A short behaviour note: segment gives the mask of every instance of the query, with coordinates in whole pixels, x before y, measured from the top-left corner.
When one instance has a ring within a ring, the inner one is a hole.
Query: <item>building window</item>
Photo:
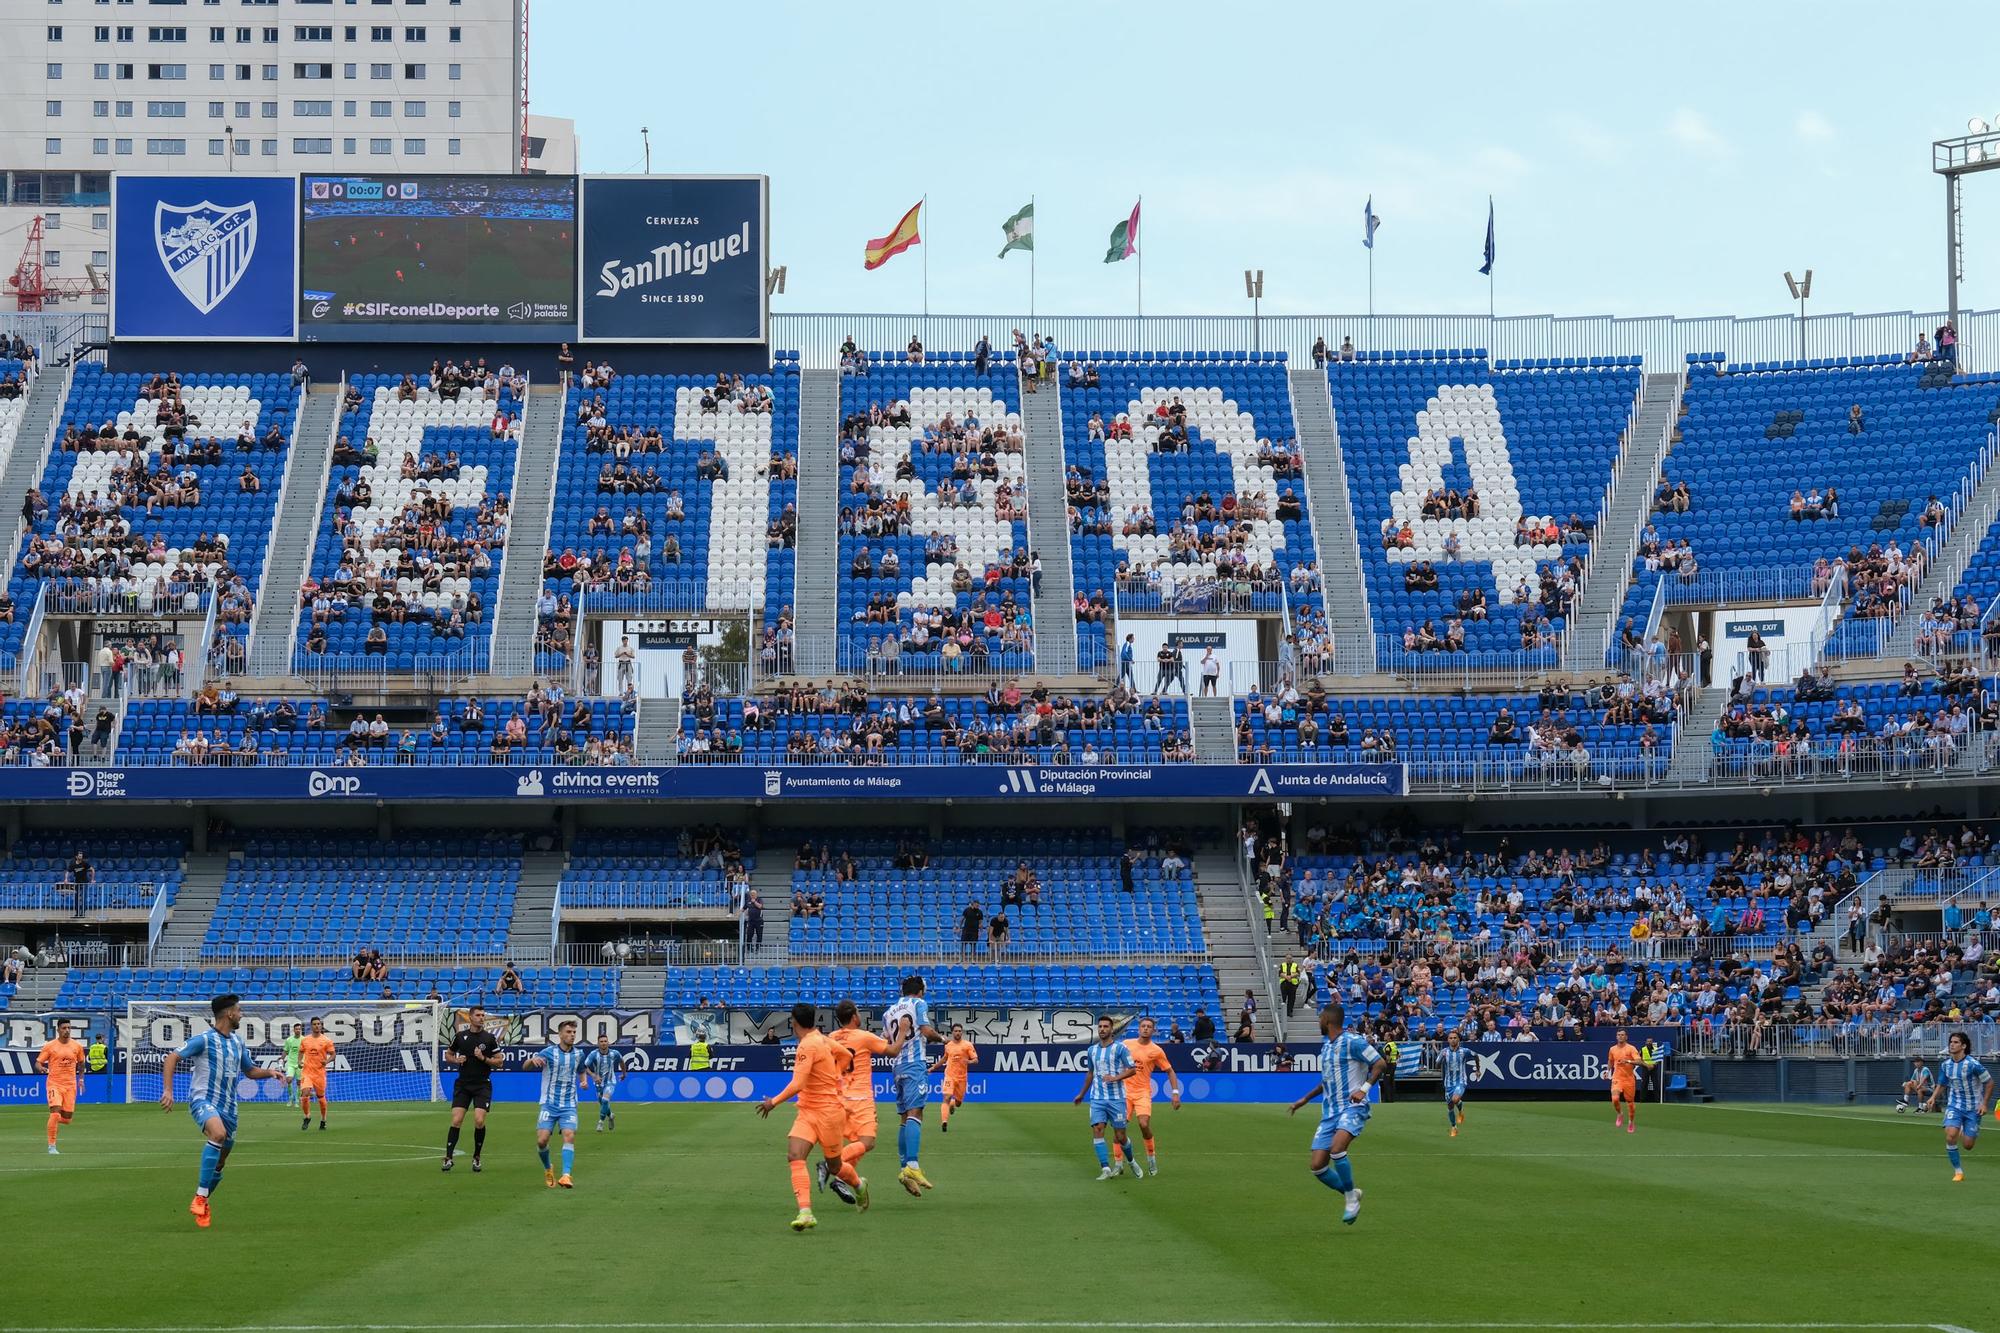
[[[269,44],[277,44],[279,40],[279,29],[274,25],[261,29],[261,37],[263,42]]]
[[[405,80],[420,81],[425,78],[425,66],[420,63],[411,63],[403,65],[403,76]]]
[[[187,38],[187,29],[183,27],[149,27],[149,41],[170,43],[185,42]]]
[[[94,266],[101,267],[106,265],[108,261],[108,251],[100,250],[93,250],[90,263]]]
[[[227,28],[220,26],[212,26],[209,30],[209,41],[219,43],[227,42]]]
[[[462,29],[458,26],[452,26],[448,28],[448,41],[452,43],[457,43],[461,41],[461,35]]]
[[[95,63],[93,67],[93,77],[101,81],[111,77],[112,66],[107,63]],[[51,71],[60,67],[50,66]]]
[[[252,114],[251,109],[251,104],[247,101],[238,101],[234,103],[234,114],[239,118],[247,118]]]
[[[426,102],[420,101],[404,101],[404,113],[406,118],[424,118],[426,114]]]
[[[331,80],[333,76],[333,65],[329,63],[295,63],[293,78],[303,80]]]
[[[372,138],[370,142],[370,154],[383,156],[391,155],[393,151],[392,140],[384,138]]]
[[[331,155],[333,151],[333,142],[331,138],[308,138],[300,137],[293,140],[293,153],[303,155]]]
[[[115,155],[131,155],[133,142],[130,138],[117,138],[115,142]]]
[[[346,25],[343,30],[343,39],[349,42],[353,42],[357,40],[358,28],[353,25]]]
[[[425,151],[425,139],[404,139],[403,146],[405,155],[415,156],[424,155]]]
[[[52,230],[60,229],[62,224],[62,216],[60,212],[50,212],[43,215],[47,229]]]
[[[458,101],[450,101],[448,104],[448,118],[455,119],[460,118],[461,112],[461,103]]]
[[[47,30],[47,40],[50,42],[59,42],[62,40],[63,30],[60,25],[48,25]]]
[[[94,230],[105,230],[108,226],[108,211],[102,212],[93,212],[91,216],[91,225]]]
[[[317,25],[294,25],[294,39],[301,42],[330,42],[334,39],[332,26]]]
[[[119,117],[131,117],[134,113],[134,102],[127,100],[120,100],[115,103],[115,114]]]
[[[177,101],[148,101],[147,118],[183,118],[185,115],[186,103]]]
[[[185,154],[185,140],[175,138],[173,139],[147,139],[147,155],[152,156],[179,156]]]
[[[278,141],[274,139],[260,140],[260,151],[262,156],[274,157],[278,156]]]
[[[343,65],[343,78],[350,80],[357,78],[357,64],[350,62]]]
[[[186,80],[186,66],[182,64],[148,64],[148,79],[165,81]]]
[[[278,115],[279,104],[275,101],[260,102],[260,113],[263,118],[275,119]]]
[[[393,103],[385,100],[377,100],[370,103],[370,116],[376,118],[387,118],[393,115]]]
[[[107,117],[110,113],[110,102],[106,100],[97,100],[92,102],[93,115],[97,117]]]
[[[227,76],[227,65],[211,63],[208,67],[208,76],[211,81],[216,82],[224,81]]]
[[[353,117],[357,115],[358,102],[351,100],[345,100],[342,104],[342,115],[345,117]]]
[[[235,29],[235,41],[240,44],[250,43],[253,39],[253,29],[247,26],[240,26]]]
[[[129,43],[135,40],[135,27],[127,25],[120,25],[115,30],[116,40],[121,43]]]
[[[295,100],[293,114],[300,118],[329,117],[333,116],[333,102],[329,100]]]
[[[93,28],[93,35],[95,42],[106,43],[111,40],[111,28],[107,25],[99,25]]]
[[[48,62],[45,67],[46,78],[50,80],[59,80],[62,76],[62,65],[57,62]]]
[[[58,118],[61,113],[62,103],[58,100],[47,100],[45,104],[45,118]]]
[[[393,78],[393,66],[388,63],[370,63],[370,78],[374,80],[387,80]]]
[[[389,26],[371,26],[371,42],[391,42],[393,38],[393,28]]]
[[[357,139],[349,137],[342,140],[342,154],[350,156],[355,155],[356,151]]]
[[[61,252],[57,250],[44,250],[44,263],[46,268],[52,269],[61,267]]]
[[[234,78],[238,81],[250,81],[253,76],[253,67],[248,64],[236,64],[234,68]]]
[[[110,140],[106,138],[94,138],[92,142],[94,155],[107,155],[110,150]]]
[[[209,101],[208,106],[208,115],[213,118],[219,118],[226,115],[225,103],[221,101]]]
[[[448,141],[448,155],[453,156],[459,156],[461,152],[461,140],[457,138],[450,138]]]
[[[404,41],[412,43],[421,43],[427,40],[427,29],[422,26],[406,26],[404,30]]]
[[[208,140],[208,146],[207,150],[210,156],[223,156],[226,152],[226,139],[217,138]]]

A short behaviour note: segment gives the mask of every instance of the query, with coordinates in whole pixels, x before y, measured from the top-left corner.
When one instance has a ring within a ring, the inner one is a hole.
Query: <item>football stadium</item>
[[[21,1333],[791,1329],[2000,1330],[2000,1144],[1978,1151],[2000,1074],[2000,326],[2000,134],[1976,55],[1877,8],[1129,5],[1011,13],[751,5],[749,33],[637,0],[10,0],[0,24],[0,245],[21,247],[0,308],[0,1164]]]

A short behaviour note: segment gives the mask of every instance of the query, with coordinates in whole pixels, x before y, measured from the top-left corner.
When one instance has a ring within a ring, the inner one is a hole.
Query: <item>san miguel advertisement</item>
[[[768,340],[768,177],[759,176],[598,176],[582,178],[580,296],[582,340],[638,343],[760,343]]]

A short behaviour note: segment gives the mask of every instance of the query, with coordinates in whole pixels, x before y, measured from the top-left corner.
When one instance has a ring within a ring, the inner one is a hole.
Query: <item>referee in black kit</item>
[[[451,1117],[441,1169],[447,1173],[453,1168],[462,1125],[468,1107],[472,1110],[474,1122],[472,1172],[482,1171],[481,1159],[486,1131],[485,1124],[492,1097],[492,1070],[503,1063],[505,1057],[498,1040],[486,1027],[484,1008],[474,1007],[467,1014],[468,1025],[455,1033],[445,1055],[446,1061],[458,1069],[453,1091]]]

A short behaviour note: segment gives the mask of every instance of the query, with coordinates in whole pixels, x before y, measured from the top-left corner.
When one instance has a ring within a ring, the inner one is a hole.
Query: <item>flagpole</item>
[[[1137,268],[1136,310],[1143,338],[1143,248],[1135,246],[1135,256],[1138,262]],[[1135,213],[1141,217],[1143,227],[1143,195],[1137,197]]]
[[[1030,281],[1030,324],[1035,323],[1036,297],[1036,271],[1035,248],[1031,243],[1030,252],[1031,276]],[[1036,201],[1035,196],[1031,194],[1030,205],[1030,211],[1031,219],[1038,223],[1038,217],[1035,212]]]
[[[923,274],[922,283],[923,331],[928,338],[928,246],[923,246],[922,265]],[[921,225],[928,227],[927,193],[920,200],[920,213]]]

